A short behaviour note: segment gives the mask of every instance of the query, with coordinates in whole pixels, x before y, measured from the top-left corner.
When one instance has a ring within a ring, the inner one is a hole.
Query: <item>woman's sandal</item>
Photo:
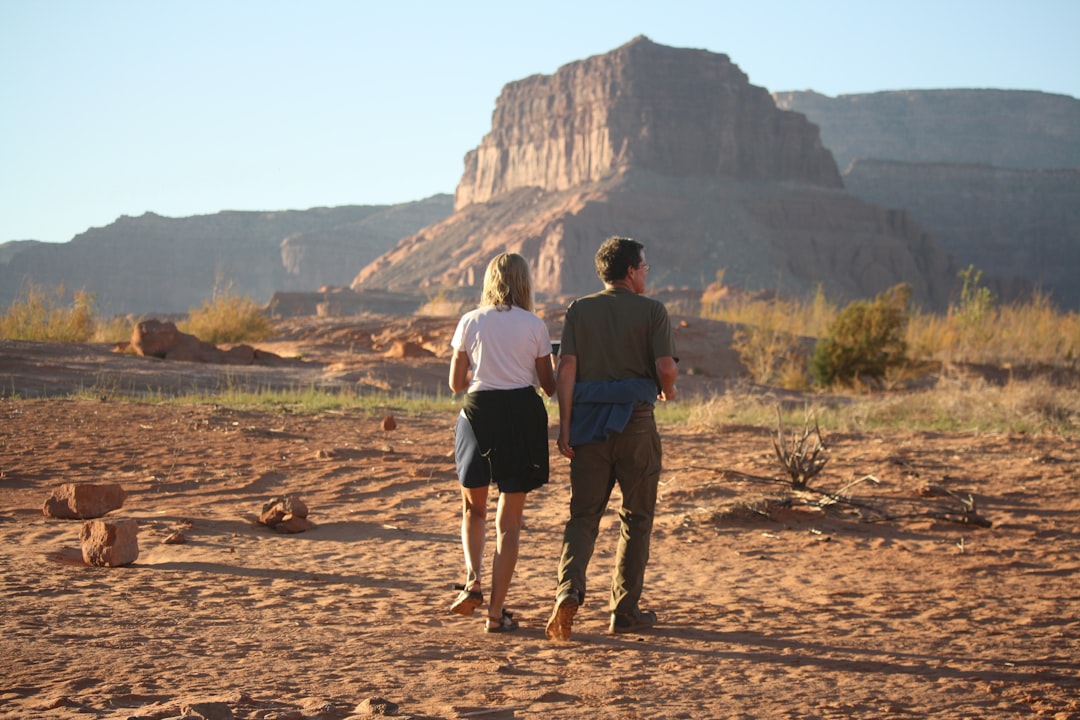
[[[453,588],[460,591],[457,597],[451,606],[450,611],[454,613],[467,616],[471,616],[474,612],[474,610],[484,604],[484,600],[482,592],[477,590],[471,591],[466,589],[464,585],[455,585]]]
[[[519,629],[519,623],[513,619],[513,614],[504,609],[501,618],[488,617],[485,624],[485,632],[490,633],[505,633],[512,632]]]

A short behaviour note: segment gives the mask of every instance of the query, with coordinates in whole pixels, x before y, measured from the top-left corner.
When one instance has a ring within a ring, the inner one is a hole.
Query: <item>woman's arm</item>
[[[449,376],[449,387],[455,393],[463,392],[467,390],[470,383],[470,363],[468,355],[464,350],[458,350],[452,355],[451,360]]]
[[[546,355],[535,359],[536,370],[541,389],[549,397],[554,396],[556,389],[556,384],[554,370],[552,364],[552,355]]]

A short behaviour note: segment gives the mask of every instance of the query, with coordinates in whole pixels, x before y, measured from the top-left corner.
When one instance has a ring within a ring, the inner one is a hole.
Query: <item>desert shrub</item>
[[[1056,385],[1044,378],[1011,380],[1004,385],[992,384],[976,377],[952,376],[941,379],[937,386],[908,392],[878,393],[853,397],[818,395],[810,409],[823,430],[850,431],[897,428],[906,430],[1040,432],[1075,434],[1080,425],[1080,387],[1073,385]],[[736,385],[721,395],[677,403],[685,414],[678,418],[667,419],[668,403],[657,407],[658,421],[683,424],[710,430],[717,430],[730,425],[768,426],[776,422],[777,397],[754,387]],[[806,410],[789,403],[783,409],[783,423],[795,427],[804,423]]]
[[[990,344],[995,333],[995,325],[994,321],[996,299],[989,288],[980,285],[982,273],[970,265],[957,274],[962,282],[959,301],[949,307],[949,316],[955,320],[957,349],[961,358],[972,358],[977,354],[978,350]]]
[[[182,331],[193,335],[204,341],[216,344],[258,341],[269,337],[273,330],[272,323],[259,306],[248,297],[235,295],[230,291],[224,291],[205,301],[201,307],[190,310],[186,321],[178,322],[178,328]]]
[[[908,320],[907,306],[911,292],[910,286],[901,284],[881,293],[872,301],[855,301],[841,310],[830,324],[827,334],[816,343],[811,362],[811,372],[819,385],[828,386],[836,384],[879,383],[889,368],[902,365],[907,362],[905,333]]]
[[[55,342],[86,342],[92,339],[95,329],[95,323],[93,311],[94,296],[86,291],[75,292],[68,301],[64,287],[60,285],[51,291],[30,282],[20,297],[14,301],[0,318],[0,336],[9,339]]]

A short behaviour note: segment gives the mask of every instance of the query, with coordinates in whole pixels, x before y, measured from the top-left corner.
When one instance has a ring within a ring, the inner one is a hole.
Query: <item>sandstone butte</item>
[[[467,156],[451,215],[407,237],[360,271],[351,285],[354,290],[399,290],[478,285],[489,257],[500,251],[519,252],[531,262],[537,292],[555,295],[581,294],[598,288],[591,256],[604,237],[619,233],[637,238],[650,249],[652,286],[704,288],[722,271],[727,282],[750,289],[774,288],[791,293],[809,292],[822,283],[833,298],[848,299],[871,296],[903,281],[912,285],[914,302],[926,307],[943,307],[957,272],[952,260],[906,212],[869,204],[846,191],[831,152],[823,146],[817,127],[802,114],[778,108],[766,89],[751,85],[746,75],[725,55],[702,50],[670,48],[640,37],[608,53],[568,64],[551,75],[536,75],[508,84],[498,98],[490,131]]]

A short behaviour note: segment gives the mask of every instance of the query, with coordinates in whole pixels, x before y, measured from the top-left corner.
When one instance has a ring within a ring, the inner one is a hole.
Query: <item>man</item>
[[[610,633],[636,632],[656,625],[656,613],[639,608],[648,556],[661,466],[661,445],[653,414],[654,401],[675,399],[677,370],[671,326],[665,305],[643,295],[649,267],[642,244],[629,238],[613,237],[605,241],[596,254],[596,271],[606,288],[572,303],[566,313],[556,377],[556,392],[560,411],[559,452],[570,460],[570,517],[565,526],[555,605],[545,630],[551,640],[569,640],[574,616],[586,598],[586,569],[593,552],[600,522],[616,482],[620,487],[622,502],[619,514],[621,529],[610,593]]]

